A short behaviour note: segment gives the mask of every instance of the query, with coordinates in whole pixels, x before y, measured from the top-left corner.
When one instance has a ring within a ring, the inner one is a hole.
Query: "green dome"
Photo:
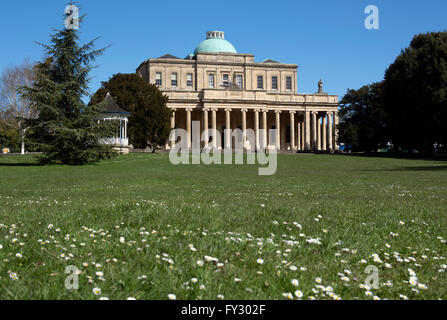
[[[207,34],[207,39],[200,43],[198,47],[195,49],[194,54],[205,52],[213,53],[224,52],[233,53],[237,53],[237,52],[233,45],[224,38],[224,32],[218,31],[208,31]]]

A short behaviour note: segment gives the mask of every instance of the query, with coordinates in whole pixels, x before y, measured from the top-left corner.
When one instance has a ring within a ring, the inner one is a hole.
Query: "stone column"
[[[280,127],[280,116],[281,112],[280,110],[276,110],[275,112],[276,116],[276,149],[279,150],[280,150],[281,146],[280,145],[280,132],[281,134]]]
[[[329,112],[327,113],[328,117],[327,131],[328,143],[328,149],[329,151],[333,151],[333,143],[332,134],[333,130],[332,125],[332,112]]]
[[[247,127],[246,120],[246,114],[248,110],[246,109],[241,109],[242,117],[242,135],[243,147],[245,150],[246,144],[246,131]]]
[[[305,128],[304,115],[303,117],[303,121],[301,123],[301,148],[304,152],[305,148]]]
[[[320,118],[318,114],[317,116],[317,124],[316,122],[317,126],[317,150],[320,151],[321,149],[321,127]]]
[[[225,147],[226,149],[230,149],[231,147],[231,135],[229,129],[231,129],[231,125],[230,116],[231,109],[225,109],[226,114],[226,118],[225,133]]]
[[[310,111],[306,111],[305,114],[305,124],[304,122],[305,137],[304,150],[308,151],[311,150],[311,146],[310,131]]]
[[[192,109],[188,108],[186,110],[186,123],[187,139],[187,148],[190,149],[191,147],[191,115]]]
[[[171,121],[170,125],[171,131],[175,129],[176,112],[176,109],[171,109],[172,111]],[[172,149],[173,148],[175,147],[175,143],[176,137],[174,133],[173,140],[174,141],[170,141],[170,145]]]
[[[209,109],[205,108],[203,110],[203,115],[204,123],[203,121],[204,130],[207,134],[207,135],[204,142],[204,148],[208,148],[209,137],[208,128],[209,130],[208,117],[208,113]]]
[[[339,122],[339,116],[338,112],[335,112],[334,117],[334,140],[333,142],[334,146],[334,150],[339,150],[338,141],[339,132],[338,128]]]
[[[294,111],[290,111],[290,134],[291,146],[291,150],[295,150],[295,123],[294,116],[296,112]]]
[[[325,114],[322,118],[322,150],[327,151],[327,134],[326,127],[327,123],[326,119],[326,115]]]
[[[255,129],[255,138],[256,150],[259,150],[260,146],[259,135],[259,114],[260,110],[259,109],[255,109],[254,112],[255,117],[254,121],[255,125],[254,131]]]
[[[317,112],[313,111],[311,112],[312,116],[312,133],[311,148],[314,150],[318,149],[317,148],[317,124],[316,120]]]
[[[217,147],[217,120],[216,118],[217,110],[218,109],[214,108],[212,110],[211,108],[212,114],[212,131],[213,129],[212,138],[212,146],[215,150]]]
[[[298,120],[297,127],[297,150],[301,150],[301,124]]]
[[[267,135],[268,130],[267,125],[267,116],[268,110],[262,110],[263,116],[263,148],[266,149],[267,149],[268,145],[268,139],[267,141],[268,133]]]

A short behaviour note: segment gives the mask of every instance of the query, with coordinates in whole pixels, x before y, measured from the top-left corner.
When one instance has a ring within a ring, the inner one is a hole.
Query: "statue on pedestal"
[[[325,94],[328,94],[323,91],[323,82],[321,78],[320,81],[318,83],[318,90],[317,94],[327,95]]]

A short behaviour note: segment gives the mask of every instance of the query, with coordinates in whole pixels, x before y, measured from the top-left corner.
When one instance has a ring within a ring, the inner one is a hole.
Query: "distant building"
[[[216,129],[222,133],[222,142],[212,138],[203,146],[226,146],[229,140],[224,138],[223,129],[228,128],[242,130],[244,140],[247,128],[254,129],[256,137],[256,146],[259,147],[260,141],[266,141],[268,137],[260,137],[259,129],[275,129],[275,136],[268,139],[273,142],[270,147],[285,150],[337,150],[336,139],[337,135],[336,126],[338,122],[338,96],[323,93],[323,84],[320,79],[318,92],[314,94],[298,93],[297,74],[298,65],[282,63],[268,58],[260,63],[254,61],[254,55],[238,53],[232,44],[225,39],[224,32],[212,31],[206,33],[206,40],[199,44],[193,53],[182,59],[169,54],[156,58],[150,58],[138,67],[137,73],[141,75],[150,83],[157,85],[163,93],[169,96],[168,107],[174,111],[171,123],[171,128],[182,128],[191,132],[191,121],[200,121],[202,130],[206,128]]]
[[[118,123],[116,131],[115,136],[109,138],[104,141],[105,145],[106,144],[112,145],[117,152],[125,154],[129,153],[129,142],[127,129],[128,127],[128,119],[131,114],[118,106],[109,93],[108,92],[103,101],[99,105],[102,116],[101,120],[106,121],[110,121],[114,120]]]

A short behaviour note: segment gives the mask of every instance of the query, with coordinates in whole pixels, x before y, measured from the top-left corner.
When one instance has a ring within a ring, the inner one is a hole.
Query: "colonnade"
[[[282,110],[259,108],[250,109],[228,108],[224,109],[216,108],[203,108],[199,109],[187,108],[182,109],[172,108],[173,113],[171,120],[171,130],[180,127],[184,127],[188,134],[188,140],[187,145],[191,148],[191,124],[193,112],[202,112],[201,116],[202,128],[210,128],[213,135],[211,141],[203,141],[203,147],[218,148],[217,137],[217,115],[219,111],[225,111],[225,128],[236,129],[231,127],[232,112],[237,111],[241,111],[240,119],[243,141],[247,140],[247,117],[253,117],[254,128],[249,128],[254,130],[256,149],[260,149],[261,145],[265,146],[269,129],[276,129],[274,141],[270,141],[270,146],[279,150],[316,151],[333,151],[338,149],[337,141],[338,137],[338,132],[337,127],[339,120],[338,111],[296,110]],[[288,115],[289,121],[289,143],[281,143],[281,136],[282,130],[286,130],[286,126],[281,126],[282,122],[282,117],[286,118]],[[230,148],[231,140],[231,135],[230,131],[220,132],[225,136],[223,148]],[[186,122],[184,126],[176,121],[176,115],[180,110],[184,110],[186,114],[184,118]],[[274,120],[274,126],[268,127],[268,116],[272,111],[275,115]],[[170,141],[170,147],[174,147],[175,141]],[[209,115],[211,112],[211,126],[209,123]]]

